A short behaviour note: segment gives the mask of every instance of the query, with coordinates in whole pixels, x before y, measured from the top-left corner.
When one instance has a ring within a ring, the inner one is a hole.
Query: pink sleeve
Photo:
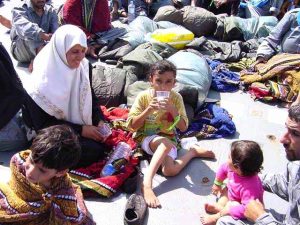
[[[257,199],[259,199],[261,202],[263,198],[263,189],[261,185],[262,184],[256,183],[255,185],[255,180],[254,182],[250,182],[247,184],[245,184],[244,189],[241,190],[241,204],[230,208],[229,212],[232,217],[236,219],[243,219],[245,218],[244,214],[246,205],[248,204],[250,200]]]
[[[228,168],[229,170],[228,166],[228,165],[229,164],[225,163],[221,165],[218,170],[216,174],[216,179],[219,181],[223,181],[227,178]]]

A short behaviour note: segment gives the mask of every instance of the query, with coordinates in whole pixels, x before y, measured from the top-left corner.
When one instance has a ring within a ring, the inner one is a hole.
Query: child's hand
[[[166,111],[171,113],[172,115],[172,116],[176,117],[178,115],[178,111],[176,107],[174,106],[169,98],[166,98],[166,99],[159,101],[159,108]]]
[[[221,186],[218,186],[214,184],[212,187],[212,194],[213,194],[217,196],[220,192],[221,194],[222,188]]]
[[[153,97],[152,100],[146,110],[147,110],[149,114],[153,113],[153,111],[158,110],[159,110],[160,106],[159,108],[159,102],[158,102],[156,97]]]

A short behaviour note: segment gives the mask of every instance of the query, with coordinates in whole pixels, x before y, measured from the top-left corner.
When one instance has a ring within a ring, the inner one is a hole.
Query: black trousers
[[[106,156],[106,151],[107,153],[110,149],[104,144],[99,142],[97,142],[91,139],[83,138],[85,137],[80,137],[79,141],[80,141],[82,151],[80,160],[74,168],[76,168],[85,167],[90,165],[93,163],[105,158]]]

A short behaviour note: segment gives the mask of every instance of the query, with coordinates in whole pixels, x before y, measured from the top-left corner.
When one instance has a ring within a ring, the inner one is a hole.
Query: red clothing
[[[111,28],[110,13],[107,0],[97,0],[97,1],[93,15],[92,28],[91,32],[90,32],[84,27],[83,18],[83,14],[82,10],[83,8],[81,0],[66,0],[66,1],[63,8],[63,19],[66,24],[72,24],[80,27],[86,34],[88,39],[90,39],[91,34],[94,34],[98,32],[101,32],[109,30]]]

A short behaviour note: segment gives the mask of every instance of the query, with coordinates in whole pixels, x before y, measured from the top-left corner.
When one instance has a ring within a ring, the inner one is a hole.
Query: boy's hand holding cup
[[[158,102],[159,106],[159,108],[164,109],[166,106],[167,105],[170,93],[169,91],[156,91],[156,98]]]

